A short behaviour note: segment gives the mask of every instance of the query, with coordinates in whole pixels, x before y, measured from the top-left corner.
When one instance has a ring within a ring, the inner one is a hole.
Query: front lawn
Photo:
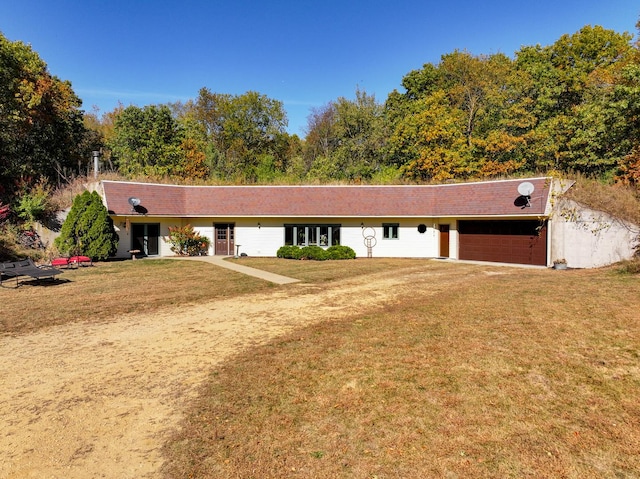
[[[167,445],[166,477],[231,478],[479,478],[563,477],[570,478],[636,478],[640,467],[640,278],[616,274],[612,269],[562,272],[505,268],[478,281],[473,280],[435,292],[417,281],[400,303],[377,314],[362,315],[356,311],[347,319],[312,326],[242,354],[213,371],[198,400],[191,406],[184,424]]]

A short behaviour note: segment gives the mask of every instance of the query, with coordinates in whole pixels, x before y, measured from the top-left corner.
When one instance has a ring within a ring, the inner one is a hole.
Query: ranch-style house
[[[188,186],[116,181],[102,181],[92,186],[100,193],[120,237],[117,258],[131,257],[132,251],[139,256],[160,257],[174,255],[165,239],[171,226],[192,225],[197,232],[211,240],[210,255],[274,256],[282,245],[317,246],[345,245],[354,249],[358,257],[444,258],[544,266],[551,266],[556,258],[564,258],[571,267],[581,268],[601,266],[631,257],[638,232],[636,227],[562,198],[571,183],[546,177],[436,185],[372,186],[354,185],[290,186]]]

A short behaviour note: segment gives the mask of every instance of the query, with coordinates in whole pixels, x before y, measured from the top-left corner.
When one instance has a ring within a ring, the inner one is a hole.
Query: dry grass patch
[[[422,269],[427,261],[421,259],[377,258],[359,258],[352,260],[308,261],[262,257],[245,257],[227,260],[237,263],[278,274],[298,279],[305,282],[316,283],[323,283],[360,275],[365,278],[369,275],[388,270]]]
[[[8,279],[0,289],[0,301],[3,311],[0,323],[0,333],[20,333],[71,322],[98,321],[114,319],[126,314],[136,312],[151,312],[163,308],[255,292],[274,287],[269,283],[205,263],[173,260],[146,260],[98,263],[94,266],[65,270],[54,283],[46,280],[37,283],[22,277],[20,287],[15,288],[15,279]]]
[[[575,177],[576,183],[568,190],[567,197],[597,210],[605,212],[618,218],[635,224],[640,226],[640,189],[619,184],[615,185],[607,185],[595,179],[589,178],[582,176]]]
[[[509,477],[636,478],[640,469],[640,323],[640,282],[637,277],[616,275],[607,270],[562,272],[505,268],[477,279],[477,275],[443,288],[433,288],[433,279],[421,278],[399,303],[377,315],[354,315],[350,319],[312,326],[241,355],[213,372],[197,403],[191,408],[181,430],[167,445],[167,477],[274,478],[338,478]]]
[[[271,283],[202,262],[171,259],[145,259],[141,261],[130,261],[98,263],[94,266],[65,270],[54,283],[47,280],[37,282],[22,278],[19,287],[15,289],[15,279],[3,279],[3,285],[0,289],[0,302],[3,306],[3,314],[0,320],[0,333],[20,333],[71,322],[113,320],[130,313],[155,311],[164,308],[189,305],[199,302],[263,291],[278,287]],[[419,264],[406,260],[381,259],[348,261],[349,268],[343,267],[345,263],[329,262],[293,261],[274,258],[244,258],[238,261],[245,265],[300,279],[309,283],[320,283],[383,271],[392,268],[420,268]]]

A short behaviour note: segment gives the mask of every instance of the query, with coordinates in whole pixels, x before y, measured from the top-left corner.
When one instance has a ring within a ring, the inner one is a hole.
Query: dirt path
[[[382,306],[398,300],[399,296],[417,288],[433,292],[453,282],[467,281],[482,271],[462,270],[439,278],[415,272],[371,277],[365,283],[361,278],[328,286],[290,285],[269,293],[214,302],[152,315],[129,315],[106,324],[70,324],[15,337],[0,337],[0,478],[158,478],[162,460],[160,450],[167,432],[178,425],[182,411],[212,367],[237,352],[301,326]]]

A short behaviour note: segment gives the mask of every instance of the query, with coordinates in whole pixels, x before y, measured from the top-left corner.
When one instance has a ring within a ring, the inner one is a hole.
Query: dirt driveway
[[[485,270],[460,265],[443,275],[404,269],[393,275],[387,273],[318,287],[298,283],[280,287],[272,292],[213,302],[152,315],[127,315],[105,324],[69,324],[15,337],[0,337],[0,478],[159,478],[162,459],[160,452],[167,433],[179,425],[182,412],[212,367],[237,352],[302,326],[382,307],[399,300],[404,294],[433,293],[457,282],[471,281]]]

